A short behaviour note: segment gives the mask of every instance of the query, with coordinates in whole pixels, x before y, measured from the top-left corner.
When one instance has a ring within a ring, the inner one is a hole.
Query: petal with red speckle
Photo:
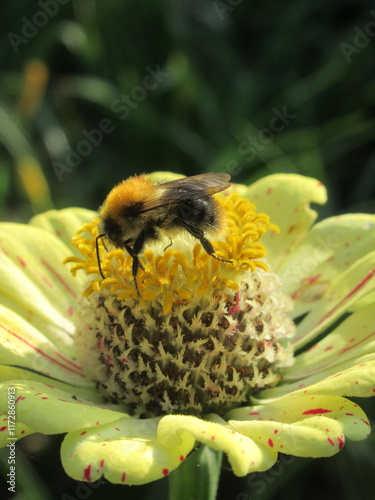
[[[195,441],[193,437],[187,433],[183,434],[179,440],[171,445],[167,445],[158,438],[157,428],[160,419],[135,419],[131,418],[120,420],[91,429],[83,436],[79,431],[69,433],[64,439],[61,449],[61,459],[66,472],[72,477],[80,481],[95,481],[103,475],[108,480],[114,483],[133,485],[142,484],[162,478],[181,464],[180,456],[185,456],[192,450]],[[88,478],[88,469],[91,473]]]

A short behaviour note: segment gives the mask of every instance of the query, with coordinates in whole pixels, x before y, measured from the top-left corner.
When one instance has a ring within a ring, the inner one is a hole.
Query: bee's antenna
[[[100,258],[99,247],[98,241],[103,238],[106,237],[106,234],[105,233],[98,235],[96,238],[96,242],[95,244],[96,248],[96,252],[98,264],[99,271],[103,279],[105,279],[105,277],[102,271]],[[103,244],[106,249],[104,242]]]

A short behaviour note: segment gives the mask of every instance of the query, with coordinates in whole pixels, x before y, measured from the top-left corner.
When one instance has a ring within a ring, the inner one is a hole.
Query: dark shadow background
[[[53,207],[81,206],[96,210],[114,184],[132,174],[160,170],[191,175],[208,171],[227,171],[237,183],[250,183],[262,176],[277,172],[293,172],[318,178],[328,186],[330,200],[320,211],[321,217],[348,212],[375,212],[375,7],[370,1],[356,0],[301,2],[270,0],[179,0],[109,1],[82,0],[5,1],[0,8],[0,208],[2,220],[26,221],[34,214]],[[270,472],[238,480],[224,467],[218,499],[233,500],[295,498],[345,499],[366,498],[373,494],[375,466],[374,440],[348,444],[338,456],[330,459],[282,461]],[[104,484],[83,494],[61,468],[58,451],[62,437],[46,438],[36,436],[25,439],[18,447],[19,467],[23,482],[18,488],[21,500],[67,498],[166,499],[167,480],[132,488]],[[365,401],[369,417],[374,419],[374,405]]]

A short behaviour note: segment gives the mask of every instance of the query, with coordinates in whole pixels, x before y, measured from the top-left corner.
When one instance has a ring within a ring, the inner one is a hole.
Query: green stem
[[[169,500],[215,500],[217,492],[221,469],[222,453],[214,450],[206,446],[203,446],[193,453],[174,471],[169,476]]]

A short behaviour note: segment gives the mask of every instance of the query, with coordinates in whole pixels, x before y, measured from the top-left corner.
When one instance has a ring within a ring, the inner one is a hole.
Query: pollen
[[[100,274],[95,243],[99,232],[97,218],[81,227],[73,242],[83,257],[71,257],[66,261],[72,263],[72,274],[83,271],[87,277],[87,287],[77,307],[75,345],[77,358],[109,402],[122,404],[131,415],[146,417],[175,413],[202,415],[212,412],[224,415],[226,411],[245,403],[262,388],[275,386],[282,377],[283,369],[294,361],[290,340],[294,334],[294,325],[287,314],[292,308],[292,301],[283,294],[280,280],[268,269],[265,247],[259,240],[266,231],[279,231],[266,214],[256,212],[254,204],[235,193],[228,196],[215,195],[222,208],[225,223],[220,234],[209,235],[217,256],[229,262],[223,262],[207,254],[199,242],[183,231],[171,239],[167,237],[147,246],[139,255],[142,266],[137,275],[138,295],[132,274],[132,257],[122,249],[112,247],[106,242],[99,242],[99,256],[104,279]]]

